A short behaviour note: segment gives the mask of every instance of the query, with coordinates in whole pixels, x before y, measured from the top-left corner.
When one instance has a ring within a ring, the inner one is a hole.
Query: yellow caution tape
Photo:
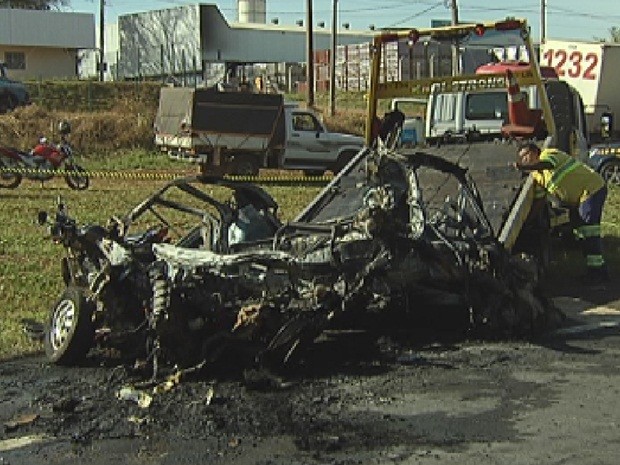
[[[161,172],[114,171],[108,170],[69,170],[65,169],[51,170],[47,170],[24,168],[0,168],[0,174],[17,174],[26,176],[33,175],[56,177],[60,177],[70,175],[92,178],[101,178],[131,180],[172,180],[184,177],[191,176],[191,174],[185,173]],[[222,177],[229,180],[262,184],[295,183],[310,183],[325,184],[334,178],[331,176],[259,176],[225,175]]]
[[[291,183],[295,182],[304,183],[312,182],[319,183],[327,183],[334,178],[330,176],[252,176],[230,175],[224,175],[223,178],[226,179],[236,181],[258,183],[279,183],[284,182]]]

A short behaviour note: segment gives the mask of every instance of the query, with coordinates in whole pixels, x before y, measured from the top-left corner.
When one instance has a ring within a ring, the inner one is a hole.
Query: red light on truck
[[[474,27],[474,32],[477,36],[481,36],[480,37],[484,35],[486,30],[484,25],[482,24],[476,24],[475,29]]]

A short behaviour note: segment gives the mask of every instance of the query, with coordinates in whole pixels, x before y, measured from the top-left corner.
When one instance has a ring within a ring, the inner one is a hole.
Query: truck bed
[[[155,121],[156,144],[165,148],[201,149],[218,147],[233,150],[261,151],[282,145],[284,141],[284,104],[282,95],[221,92],[211,89],[175,88],[161,88],[159,106]]]

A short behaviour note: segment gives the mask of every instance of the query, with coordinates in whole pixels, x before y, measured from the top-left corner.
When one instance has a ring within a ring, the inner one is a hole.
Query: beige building
[[[5,63],[10,77],[17,80],[59,78],[78,78],[78,51],[84,49],[95,49],[95,20],[93,14],[0,8],[0,61]]]

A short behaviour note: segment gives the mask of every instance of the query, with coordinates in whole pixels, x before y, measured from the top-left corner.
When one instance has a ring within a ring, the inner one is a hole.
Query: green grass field
[[[58,263],[63,251],[61,246],[54,245],[48,237],[46,229],[36,224],[36,213],[41,210],[54,211],[58,196],[67,204],[71,215],[83,223],[92,222],[104,223],[110,216],[124,213],[166,181],[122,180],[103,178],[93,178],[89,190],[79,192],[70,190],[61,177],[42,184],[38,182],[26,180],[16,190],[0,189],[0,221],[1,227],[0,245],[0,359],[39,351],[41,347],[26,337],[20,322],[23,317],[43,321],[49,308],[63,289]],[[94,164],[93,160],[84,160],[83,164],[90,169],[132,169],[142,167],[175,170],[176,175],[184,171],[190,175],[196,169],[188,165],[170,162],[152,154],[143,153],[129,157],[121,157]],[[620,189],[612,188],[606,207],[603,226],[607,256],[613,272],[620,269]],[[277,186],[265,186],[279,203],[282,220],[292,219],[320,191],[321,187]],[[558,270],[565,266],[562,261],[575,259],[568,255],[559,257]]]

